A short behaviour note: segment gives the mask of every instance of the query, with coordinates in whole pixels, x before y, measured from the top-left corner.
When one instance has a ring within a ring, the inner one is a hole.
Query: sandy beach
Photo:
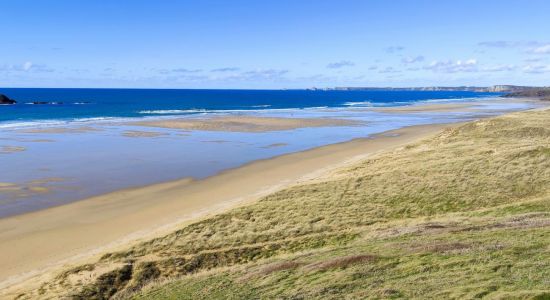
[[[3,46],[0,55],[0,300],[95,300],[296,299],[319,300],[362,299],[550,299],[550,42],[548,38],[550,1],[422,1],[328,1],[312,3],[301,1],[172,1],[117,1],[3,1]]]
[[[190,221],[195,220],[253,201],[259,197],[280,189],[318,176],[330,170],[381,151],[392,149],[435,134],[448,125],[423,125],[404,128],[383,133],[371,138],[355,140],[254,162],[202,180],[185,179],[137,188],[118,191],[65,205],[7,218],[0,219],[0,266],[0,286],[7,295],[17,291],[19,284],[29,287],[29,282],[39,282],[38,278],[54,274],[60,267],[91,259],[104,252],[128,246],[133,243],[168,233]]]

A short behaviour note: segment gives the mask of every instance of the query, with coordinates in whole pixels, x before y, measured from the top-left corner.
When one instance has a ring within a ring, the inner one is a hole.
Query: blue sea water
[[[218,111],[279,109],[328,107],[379,106],[394,106],[429,100],[452,100],[467,98],[480,98],[499,95],[494,93],[423,91],[385,91],[381,90],[363,91],[277,90],[189,90],[167,89],[55,89],[33,88],[0,88],[0,92],[18,101],[18,104],[0,106],[0,125],[43,120],[68,120],[96,118],[109,118],[184,115]],[[51,104],[31,104],[34,102],[47,102]]]

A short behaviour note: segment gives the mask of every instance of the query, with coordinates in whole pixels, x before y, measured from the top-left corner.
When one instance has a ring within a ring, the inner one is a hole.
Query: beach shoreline
[[[315,178],[324,173],[379,152],[387,151],[436,134],[446,127],[459,125],[454,123],[412,126],[381,133],[369,138],[359,139],[252,162],[240,167],[228,170],[202,180],[184,179],[141,187],[122,190],[56,207],[0,219],[0,263],[3,267],[0,273],[0,287],[6,291],[17,290],[20,284],[28,287],[29,282],[38,282],[42,280],[30,280],[52,275],[51,271],[67,265],[85,262],[107,251],[111,251],[168,233],[186,224],[241,205],[247,204],[275,191]]]
[[[249,112],[233,112],[179,116],[146,117],[130,121],[99,120],[82,123],[78,121],[56,126],[43,126],[6,130],[0,138],[0,163],[8,170],[18,170],[15,172],[6,172],[0,181],[0,218],[7,217],[61,205],[124,189],[171,181],[187,177],[202,179],[225,170],[241,166],[249,162],[365,137],[385,131],[413,125],[458,122],[493,116],[511,111],[531,108],[537,105],[526,100],[485,98],[478,100],[464,100],[444,102],[430,101],[408,105],[381,107],[326,108],[282,111],[268,109]]]
[[[103,253],[127,248],[138,243],[168,234],[185,225],[240,206],[250,204],[262,197],[282,189],[332,175],[332,171],[379,153],[386,152],[435,135],[447,128],[459,126],[464,122],[407,126],[344,142],[331,144],[303,151],[293,152],[266,159],[255,160],[238,167],[227,169],[215,175],[202,179],[186,178],[119,190],[62,205],[0,219],[0,252],[4,254],[0,259],[0,287],[3,291],[0,296],[12,296],[50,278],[66,267],[95,260]],[[416,106],[412,111],[403,113],[416,113]],[[426,106],[427,112],[435,107]],[[443,109],[438,105],[435,109]]]

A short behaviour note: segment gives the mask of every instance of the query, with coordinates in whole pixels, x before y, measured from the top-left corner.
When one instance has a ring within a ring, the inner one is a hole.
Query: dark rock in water
[[[34,101],[36,102],[32,102],[32,104],[37,105],[44,105],[49,104],[49,102],[41,101]]]
[[[15,104],[16,102],[15,100],[11,99],[8,97],[2,94],[0,94],[0,104]]]

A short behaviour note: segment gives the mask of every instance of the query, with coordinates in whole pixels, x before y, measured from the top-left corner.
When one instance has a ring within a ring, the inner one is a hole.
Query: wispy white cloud
[[[172,69],[160,69],[157,71],[161,74],[166,74],[183,73],[196,73],[204,71],[201,69],[196,69],[178,68],[174,68]]]
[[[332,69],[336,69],[344,67],[353,66],[355,65],[355,63],[351,61],[343,60],[342,61],[330,63],[327,66],[327,68]]]
[[[550,54],[550,44],[546,44],[538,47],[533,48],[529,50],[530,53],[539,54]]]
[[[238,71],[241,69],[237,67],[223,67],[225,68],[220,68],[212,69],[211,72],[233,72]]]
[[[534,41],[506,41],[503,40],[499,41],[487,41],[478,43],[478,46],[486,47],[499,48],[520,48],[527,53],[532,54],[550,54],[550,43],[546,42]]]
[[[527,47],[535,47],[543,44],[545,44],[538,41],[512,41],[499,40],[495,41],[485,41],[478,43],[478,46],[484,47],[497,48],[506,48]]]
[[[24,63],[23,66],[22,65],[24,71],[29,71],[32,67],[33,66],[32,62],[28,61]]]
[[[550,72],[550,65],[534,64],[531,64],[524,66],[522,69],[523,72],[530,74],[539,74],[546,73]]]
[[[183,74],[180,75],[170,76],[164,78],[168,81],[181,82],[202,82],[211,80],[212,79],[208,76],[204,75]]]
[[[289,70],[281,69],[260,69],[258,70],[248,71],[241,74],[247,75],[260,76],[265,76],[269,77],[276,76],[280,76],[289,72]]]
[[[478,43],[478,46],[488,47],[499,48],[509,48],[516,47],[520,45],[520,42],[514,41],[506,41],[501,40],[497,41],[486,41]]]
[[[289,71],[284,69],[260,69],[240,72],[236,73],[229,70],[221,71],[212,71],[219,73],[207,75],[203,73],[199,73],[203,70],[189,70],[187,69],[181,70],[177,70],[166,72],[160,72],[160,78],[168,82],[189,82],[193,83],[200,82],[206,83],[207,82],[272,82],[288,80],[285,76]],[[235,70],[241,70],[236,68],[235,68]]]
[[[454,60],[440,61],[432,61],[429,65],[424,67],[425,70],[430,70],[439,73],[462,73],[485,72],[491,73],[502,72],[509,72],[517,70],[519,68],[517,65],[509,64],[485,65],[480,65],[476,59],[469,59],[467,60],[460,60],[452,61]]]
[[[248,71],[232,76],[224,77],[224,79],[229,80],[255,81],[275,81],[285,79],[284,75],[288,74],[290,70],[282,69],[259,69],[257,70]]]
[[[16,72],[37,73],[47,73],[54,72],[54,69],[42,64],[35,64],[30,61],[27,61],[21,64],[8,64],[0,65],[0,71],[7,72]]]
[[[424,56],[419,55],[419,56],[410,57],[406,57],[401,60],[402,63],[405,64],[411,64],[419,62],[423,62],[425,60]]]
[[[531,57],[533,58],[528,58],[524,59],[524,62],[530,63],[534,63],[543,61],[543,58],[539,57]]]
[[[466,60],[460,60],[452,61],[454,60],[440,61],[433,61],[428,65],[423,68],[429,70],[436,72],[443,73],[447,73],[470,72],[474,72],[478,71],[478,63],[476,59],[470,59]]]
[[[518,67],[515,65],[496,65],[494,66],[485,66],[481,68],[480,67],[480,71],[485,72],[497,72],[512,71],[517,70]]]

